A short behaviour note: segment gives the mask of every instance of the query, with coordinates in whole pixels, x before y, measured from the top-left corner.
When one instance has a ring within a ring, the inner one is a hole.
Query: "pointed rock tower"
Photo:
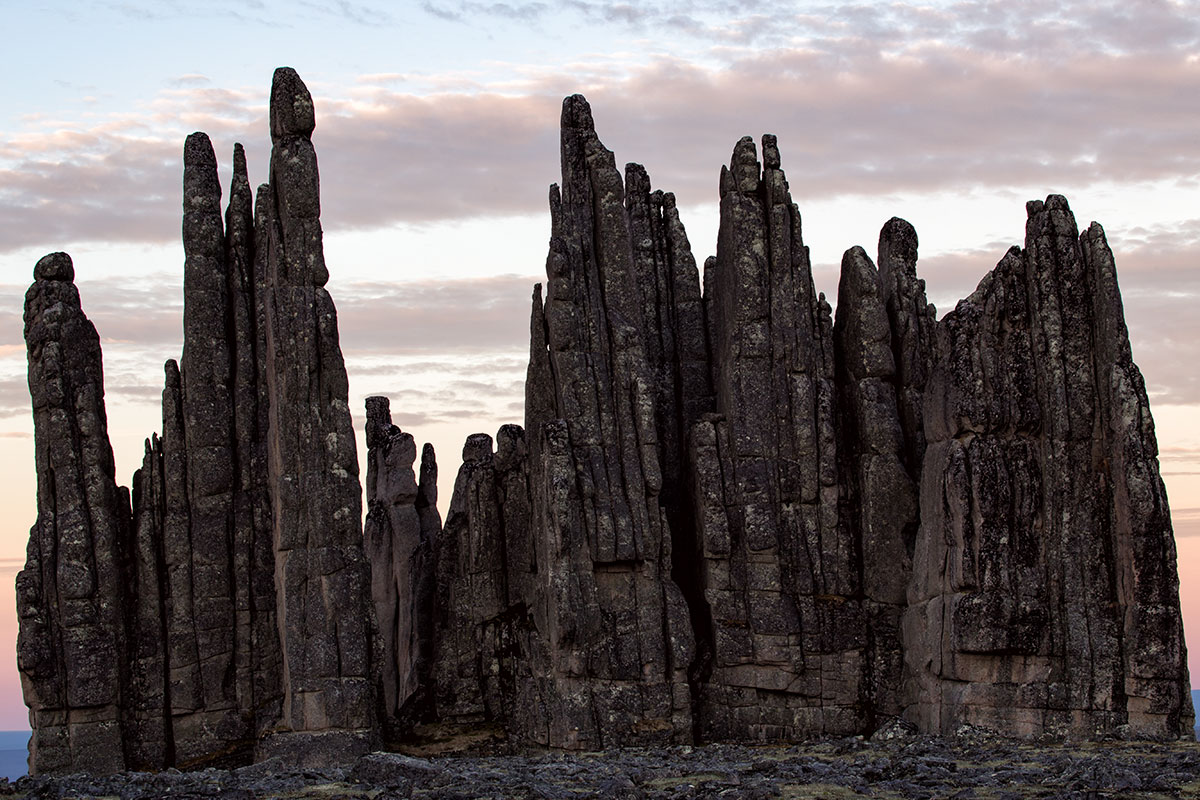
[[[274,147],[270,180],[253,204],[243,149],[236,145],[230,201],[222,220],[217,162],[207,135],[189,135],[184,150],[184,346],[181,362],[166,362],[161,436],[148,439],[142,467],[133,478],[133,507],[127,491],[117,486],[106,432],[98,336],[81,311],[69,257],[55,253],[39,262],[26,304],[31,389],[38,438],[39,520],[32,533],[27,568],[21,573],[19,662],[34,729],[29,766],[33,772],[94,771],[236,764],[279,754],[300,765],[346,762],[378,742],[378,721],[369,568],[364,556],[358,466],[333,302],[325,289],[311,98],[294,70],[283,68],[273,78],[271,122]]]

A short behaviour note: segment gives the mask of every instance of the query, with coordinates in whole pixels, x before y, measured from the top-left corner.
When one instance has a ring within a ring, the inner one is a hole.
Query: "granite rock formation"
[[[26,566],[17,576],[16,594],[19,622],[18,663],[33,732],[29,747],[31,767],[46,771],[112,771],[122,767],[123,706],[127,680],[124,584],[120,572],[130,528],[129,493],[116,485],[114,460],[107,433],[99,336],[82,311],[71,260],[65,253],[52,253],[38,261],[25,303],[25,336],[28,352],[38,480],[38,516],[30,534]]]
[[[1187,731],[1192,723],[1175,565],[1175,550],[1165,492],[1157,469],[1157,446],[1142,376],[1132,361],[1112,256],[1101,227],[1094,222],[1081,236],[1064,197],[1029,202],[1025,249],[1014,248],[938,326],[938,358],[926,388],[925,429],[928,442],[922,476],[922,521],[906,618],[906,653],[915,685],[910,714],[924,729],[940,731],[964,721],[1019,735],[1051,733],[1089,736],[1121,730],[1140,737]]]
[[[82,314],[67,255],[55,253],[39,262],[26,305],[31,387],[38,433],[39,513],[21,580],[22,628],[19,660],[35,731],[30,750],[30,771],[154,769],[236,763],[282,754],[299,764],[344,760],[369,749],[379,739],[369,569],[363,553],[358,465],[333,304],[325,290],[311,97],[294,70],[278,69],[273,82],[271,124],[274,147],[270,182],[252,199],[243,149],[236,146],[229,203],[223,220],[216,158],[207,136],[193,133],[185,143],[183,188],[184,344],[181,362],[167,361],[161,437],[147,439],[143,466],[133,477],[133,497],[116,485],[105,423],[98,336]]]
[[[1111,259],[1097,225],[1079,241],[1060,197],[1039,205],[1025,255],[1009,255],[973,296],[939,324],[916,273],[917,236],[911,225],[895,217],[881,229],[876,263],[859,247],[844,255],[836,313],[816,289],[775,137],[739,141],[722,176],[718,252],[705,264],[703,288],[671,194],[652,190],[644,167],[629,164],[623,182],[597,136],[585,100],[571,96],[562,105],[562,189],[552,187],[547,299],[534,290],[524,426],[468,438],[446,526],[435,543],[434,654],[427,719],[471,724],[491,721],[519,740],[569,749],[653,741],[775,740],[872,732],[886,718],[904,715],[931,732],[950,732],[965,721],[1017,735],[1190,736],[1191,716],[1172,542],[1142,381],[1131,361]],[[1053,406],[1078,418],[1045,425],[1039,409]]]
[[[216,158],[206,135],[189,136],[184,151],[185,342],[181,362],[167,361],[161,436],[150,437],[130,494],[117,485],[105,423],[99,339],[81,309],[69,257],[55,253],[38,262],[25,313],[36,437],[39,513],[18,585],[20,670],[34,728],[29,764],[36,773],[231,765],[278,756],[295,765],[347,762],[371,747],[418,735],[424,723],[502,729],[513,742],[579,750],[720,740],[768,741],[869,733],[900,716],[935,734],[969,723],[1016,735],[1190,737],[1192,721],[1173,540],[1145,387],[1131,356],[1112,255],[1096,223],[1080,236],[1063,198],[1030,203],[1025,248],[1013,248],[973,294],[939,322],[917,275],[917,233],[897,217],[881,229],[876,262],[858,246],[844,253],[835,312],[817,289],[775,137],[740,140],[720,175],[720,235],[701,277],[675,203],[636,163],[619,172],[580,95],[562,104],[561,184],[552,186],[547,282],[533,289],[524,423],[467,438],[443,526],[437,507],[437,462],[426,444],[416,473],[416,440],[392,424],[387,398],[368,398],[365,524],[344,366],[322,250],[312,97],[292,69],[278,70],[271,90],[271,179],[252,197],[240,145],[223,219]]]

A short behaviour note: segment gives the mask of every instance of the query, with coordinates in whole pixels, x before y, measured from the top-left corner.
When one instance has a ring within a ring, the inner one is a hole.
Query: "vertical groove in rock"
[[[541,424],[556,417],[554,383],[548,347],[542,288],[542,283],[536,283],[533,290],[530,326],[530,357],[527,369],[525,388],[525,428],[530,438],[528,444],[530,457],[535,464],[540,459],[539,434]]]
[[[34,269],[34,282],[26,294],[24,318],[33,413],[38,492],[38,517],[31,531],[25,568],[17,575],[16,594],[19,621],[18,664],[33,732],[29,747],[29,768],[34,774],[83,770],[100,773],[119,771],[126,766],[121,725],[123,682],[129,666],[124,628],[123,579],[119,572],[131,522],[127,496],[116,484],[112,450],[108,439],[99,335],[82,311],[71,259],[64,253],[53,253],[40,259]]]
[[[422,448],[415,508],[418,516],[420,541],[410,571],[413,582],[413,625],[415,644],[411,659],[415,676],[415,691],[405,706],[398,708],[400,728],[410,729],[413,724],[432,720],[434,707],[432,670],[434,657],[434,610],[436,567],[434,559],[435,544],[442,528],[440,513],[437,507],[437,488],[438,470],[434,448],[426,442]]]
[[[239,439],[239,458],[252,465],[252,487],[248,493],[254,528],[251,554],[252,650],[250,667],[254,678],[254,707],[256,711],[256,738],[260,739],[274,728],[282,713],[282,648],[276,604],[276,590],[273,509],[270,491],[268,437],[270,418],[270,398],[267,390],[266,301],[268,286],[268,266],[269,244],[273,229],[270,214],[274,203],[270,184],[258,186],[254,201],[254,227],[252,272],[248,277],[249,304],[254,322],[253,341],[255,391],[253,424],[246,414],[244,425],[253,427],[255,437],[250,445]]]

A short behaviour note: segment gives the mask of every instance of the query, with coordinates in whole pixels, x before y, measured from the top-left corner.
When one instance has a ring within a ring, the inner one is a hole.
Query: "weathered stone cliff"
[[[885,718],[903,716],[932,733],[970,723],[1017,735],[1181,737],[1192,725],[1173,538],[1144,384],[1131,356],[1112,255],[1096,223],[1081,236],[1063,198],[1030,203],[1025,249],[1016,248],[940,323],[917,275],[917,233],[896,217],[882,226],[876,263],[858,246],[843,257],[836,312],[817,290],[775,137],[740,140],[720,175],[720,235],[701,277],[672,195],[654,189],[640,164],[618,171],[580,95],[562,104],[561,185],[553,185],[546,290],[533,289],[524,423],[467,438],[445,521],[438,516],[435,455],[427,444],[415,474],[416,440],[392,424],[387,398],[368,398],[365,525],[345,374],[322,250],[312,97],[293,70],[277,70],[271,93],[271,177],[252,200],[240,146],[223,221],[216,158],[204,134],[189,136],[184,151],[185,344],[180,365],[167,361],[161,437],[151,436],[131,496],[116,484],[105,422],[98,336],[81,311],[69,257],[54,253],[38,263],[25,308],[36,438],[39,513],[18,585],[19,663],[34,730],[29,764],[39,772],[236,764],[277,755],[299,765],[348,760],[380,742],[396,743],[429,722],[502,728],[513,741],[568,749],[871,733]]]
[[[1025,249],[1014,247],[938,327],[938,359],[927,386],[924,413],[927,446],[922,477],[922,521],[906,618],[906,653],[915,685],[910,715],[927,730],[944,731],[964,721],[1023,736],[1046,732],[1088,736],[1123,731],[1135,736],[1186,734],[1192,722],[1171,527],[1143,380],[1131,357],[1112,256],[1098,223],[1080,235],[1064,197],[1029,202]]]

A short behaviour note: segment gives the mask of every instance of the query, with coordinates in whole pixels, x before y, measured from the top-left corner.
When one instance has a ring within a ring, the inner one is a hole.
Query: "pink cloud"
[[[1198,24],[1163,3],[1134,15],[1110,5],[1076,19],[1063,12],[1036,26],[1040,6],[1029,3],[1015,9],[837,6],[809,17],[780,19],[777,30],[794,34],[772,47],[721,45],[704,61],[653,53],[638,64],[583,54],[574,63],[540,67],[515,65],[494,85],[485,74],[456,75],[437,92],[420,96],[401,90],[398,75],[369,76],[345,92],[317,96],[319,122],[315,139],[322,165],[324,220],[328,231],[544,210],[546,186],[557,177],[557,112],[562,95],[584,90],[593,104],[601,136],[622,160],[635,158],[647,165],[656,185],[676,192],[682,205],[714,201],[717,171],[741,134],[777,133],[797,199],[880,193],[901,194],[1019,184],[1052,187],[1106,181],[1192,180],[1200,176],[1200,147],[1190,109],[1200,86],[1200,63],[1189,56]],[[247,146],[252,176],[262,179],[268,154],[263,91],[183,85],[164,93],[141,112],[59,127],[43,119],[29,132],[0,139],[0,248],[51,247],[79,240],[169,241],[178,235],[179,144],[192,127],[207,130],[223,155],[240,139]],[[582,3],[579,14],[620,18],[620,4]],[[660,13],[646,11],[641,24],[665,24]],[[746,13],[726,26],[750,26],[758,18]],[[713,8],[693,3],[697,14]]]

